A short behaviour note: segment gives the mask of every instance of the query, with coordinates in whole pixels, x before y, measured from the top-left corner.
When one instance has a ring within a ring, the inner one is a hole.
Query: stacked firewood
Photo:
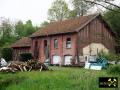
[[[23,71],[21,72],[27,71],[36,70],[40,71],[45,70],[49,70],[47,66],[43,63],[38,62],[34,60],[30,60],[26,62],[14,61],[10,62],[8,66],[6,67],[2,67],[0,70],[1,71],[10,72]]]

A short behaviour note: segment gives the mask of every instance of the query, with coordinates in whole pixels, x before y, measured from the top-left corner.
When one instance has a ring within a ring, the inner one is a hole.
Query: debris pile
[[[10,72],[23,71],[21,72],[34,70],[38,71],[36,70],[40,71],[45,70],[49,70],[47,66],[43,63],[41,63],[37,61],[33,60],[30,60],[26,62],[15,61],[11,61],[6,67],[2,67],[1,66],[0,71],[6,72]]]

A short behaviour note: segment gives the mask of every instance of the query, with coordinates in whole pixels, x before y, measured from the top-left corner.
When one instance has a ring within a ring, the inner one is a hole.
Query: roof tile
[[[23,38],[19,40],[11,45],[12,48],[19,47],[30,47],[31,39],[32,38],[27,37],[23,37]]]
[[[83,25],[88,21],[92,19],[94,16],[99,15],[97,14],[93,14],[95,15],[83,16],[82,16],[78,18],[67,20],[55,22],[50,23],[48,26],[40,30],[39,30],[31,35],[30,37],[36,37],[40,36],[51,35],[63,33],[75,32],[76,30],[77,29],[81,27]]]

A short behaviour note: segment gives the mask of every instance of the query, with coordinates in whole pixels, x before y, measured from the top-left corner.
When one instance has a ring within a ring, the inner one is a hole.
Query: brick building
[[[102,51],[107,52],[114,52],[114,43],[115,45],[114,38],[115,35],[108,25],[104,20],[100,14],[94,14],[96,15],[82,16],[79,18],[78,18],[67,20],[57,22],[53,22],[51,23],[46,27],[41,30],[39,30],[31,35],[30,37],[31,39],[31,52],[34,58],[40,60],[38,61],[43,62],[47,59],[49,59],[51,64],[62,64],[64,65],[71,64],[71,59],[73,59],[77,64],[77,61],[84,62],[84,61],[89,59],[90,56],[95,56],[100,52]]]

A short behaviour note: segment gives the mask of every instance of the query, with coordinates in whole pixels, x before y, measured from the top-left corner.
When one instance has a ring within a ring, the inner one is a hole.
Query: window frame
[[[66,47],[67,49],[71,49],[72,47],[72,41],[70,37],[66,38]],[[70,48],[69,46],[70,44]],[[69,39],[71,40],[68,40]]]
[[[58,49],[58,39],[55,38],[54,41],[54,49]]]

